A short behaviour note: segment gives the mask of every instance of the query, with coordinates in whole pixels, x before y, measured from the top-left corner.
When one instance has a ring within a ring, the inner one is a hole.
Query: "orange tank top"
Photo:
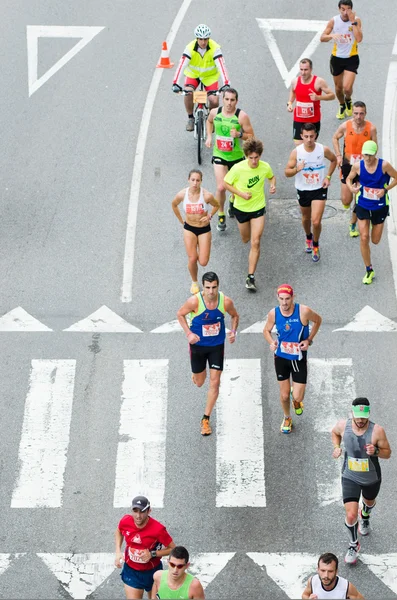
[[[353,121],[351,120],[346,122],[346,133],[344,139],[344,164],[348,163],[353,164],[363,158],[361,152],[364,142],[371,139],[371,130],[372,124],[368,121],[366,121],[365,127],[361,133],[356,132],[353,127]]]

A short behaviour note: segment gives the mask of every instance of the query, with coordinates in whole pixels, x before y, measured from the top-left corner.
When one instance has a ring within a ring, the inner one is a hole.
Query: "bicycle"
[[[197,150],[198,164],[202,165],[202,149],[206,139],[206,123],[209,111],[207,103],[208,96],[213,95],[219,96],[222,93],[221,90],[206,91],[201,81],[197,90],[182,90],[177,94],[184,96],[191,94],[193,94],[194,108],[193,112],[194,120],[194,137],[197,141]]]

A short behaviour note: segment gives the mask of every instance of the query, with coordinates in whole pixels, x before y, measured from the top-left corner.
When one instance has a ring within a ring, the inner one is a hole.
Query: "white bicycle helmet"
[[[211,32],[210,28],[206,25],[204,24],[200,24],[195,28],[194,33],[196,38],[205,39],[209,39],[211,36]]]

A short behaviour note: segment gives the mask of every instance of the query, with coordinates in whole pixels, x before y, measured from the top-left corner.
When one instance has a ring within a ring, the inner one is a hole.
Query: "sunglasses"
[[[169,564],[171,568],[177,568],[178,570],[181,569],[187,565],[185,564],[176,564],[171,561],[168,561]]]

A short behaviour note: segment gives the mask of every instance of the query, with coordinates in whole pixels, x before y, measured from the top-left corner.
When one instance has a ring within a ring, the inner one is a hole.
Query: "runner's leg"
[[[143,596],[144,590],[138,590],[140,589],[133,588],[125,584],[124,583],[124,587],[127,600],[139,600],[143,598]]]
[[[300,206],[302,217],[301,222],[302,220],[302,225],[306,235],[307,236],[311,234],[311,206],[305,207]]]
[[[351,102],[354,82],[357,74],[351,71],[344,71],[343,76],[343,90],[344,96],[347,101]]]
[[[207,400],[204,414],[207,416],[210,416],[215,405],[217,399],[219,395],[220,379],[223,371],[214,369],[210,369],[210,376],[209,387],[207,396]]]
[[[260,255],[260,245],[261,237],[263,233],[265,224],[265,214],[263,216],[251,219],[250,224],[250,232],[251,246],[249,254],[248,265],[248,274],[254,274],[256,270],[257,265]]]
[[[373,244],[377,245],[380,241],[382,237],[384,226],[384,222],[379,224],[372,226],[371,236],[371,240]]]
[[[322,228],[322,222],[321,224],[323,214],[325,209],[326,202],[323,200],[313,200],[311,207],[311,219],[313,227],[313,241],[318,243]]]
[[[224,186],[224,178],[228,172],[228,168],[226,165],[218,164],[214,164],[214,171],[216,182],[216,187],[217,185],[215,196],[216,200],[219,202],[220,207],[217,215],[224,215],[224,209],[226,197],[226,190]]]
[[[209,262],[211,247],[211,238],[212,236],[211,231],[197,236],[198,250],[198,261],[201,266],[206,266]]]
[[[344,86],[344,73],[343,71],[340,75],[334,76],[333,77],[335,89],[335,93],[337,97],[338,101],[340,105],[344,105],[345,103]]]
[[[198,270],[197,262],[198,258],[197,248],[198,244],[198,237],[192,232],[185,229],[183,230],[184,242],[188,259],[188,268],[192,281],[193,282],[197,282]]]
[[[366,267],[369,267],[371,264],[370,239],[369,230],[370,232],[370,223],[369,219],[358,219],[358,226],[360,233],[360,249],[363,260]]]

